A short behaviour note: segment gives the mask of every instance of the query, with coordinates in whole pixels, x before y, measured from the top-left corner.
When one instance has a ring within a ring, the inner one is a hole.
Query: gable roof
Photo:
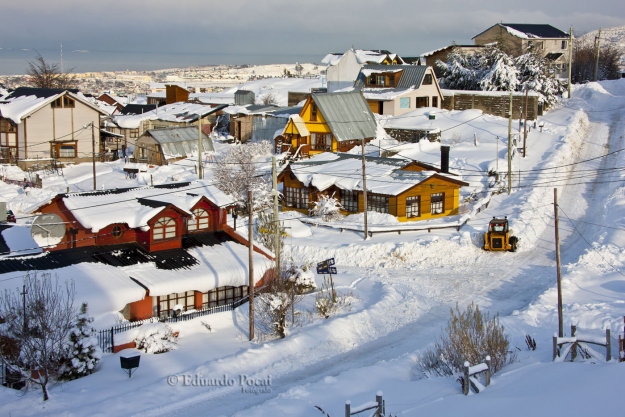
[[[190,142],[197,143],[198,139],[198,128],[195,126],[191,126],[187,127],[178,127],[159,129],[151,129],[146,131],[146,133],[153,137],[158,143],[173,143]],[[215,151],[212,139],[203,132],[202,133],[202,141],[204,145],[204,151],[209,152],[213,152]]]
[[[38,88],[20,87],[7,96],[0,104],[0,115],[5,118],[10,119],[18,125],[24,119],[55,100],[61,96],[66,95],[97,112],[104,116],[109,114],[97,106],[88,101],[86,97],[77,90],[73,89],[46,89]]]
[[[364,85],[366,77],[375,72],[397,72],[401,71],[402,75],[394,88],[398,89],[419,88],[429,67],[428,66],[406,65],[366,65],[361,68],[361,71],[358,76],[357,81],[361,81]]]
[[[373,138],[376,136],[377,126],[375,119],[367,102],[361,92],[338,92],[336,93],[313,93],[311,96],[332,132],[337,141],[360,140],[367,138]]]
[[[523,38],[569,38],[569,34],[547,24],[530,24],[508,23],[499,23],[494,25],[482,32],[472,38],[472,40],[496,26],[502,27],[510,33],[515,36]]]
[[[380,64],[387,59],[393,60],[397,59],[399,63],[404,63],[404,61],[399,55],[386,50],[373,50],[351,49],[347,52],[351,51],[359,64],[376,63]],[[330,53],[323,58],[321,62],[322,64],[333,65],[337,65],[340,60],[346,53]]]

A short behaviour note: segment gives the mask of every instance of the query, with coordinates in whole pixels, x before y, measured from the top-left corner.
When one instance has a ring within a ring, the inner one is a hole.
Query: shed
[[[254,104],[255,102],[255,96],[254,92],[246,90],[238,90],[234,92],[235,105],[245,105]]]
[[[170,162],[189,157],[195,153],[197,156],[198,142],[198,128],[195,126],[188,127],[157,129],[151,129],[146,131],[142,136],[138,138],[135,144],[133,156],[137,162],[159,165],[166,165]],[[202,132],[202,137],[203,151],[208,152],[214,152],[214,146],[211,138]]]

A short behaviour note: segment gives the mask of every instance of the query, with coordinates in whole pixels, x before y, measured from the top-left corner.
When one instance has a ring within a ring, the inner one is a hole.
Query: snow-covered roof
[[[18,225],[0,225],[0,248],[3,248],[0,252],[0,259],[18,256],[23,256],[27,255],[38,254],[42,252],[42,250],[32,237],[30,227],[26,227]]]
[[[126,223],[131,228],[138,228],[147,229],[147,222],[170,204],[191,215],[191,208],[204,196],[218,207],[226,207],[235,203],[232,199],[214,186],[205,181],[198,180],[190,183],[183,183],[177,188],[147,187],[93,192],[87,193],[63,194],[59,196],[67,208],[83,227],[96,232],[109,225],[117,223]]]
[[[550,25],[546,24],[532,24],[510,23],[499,23],[493,26],[473,37],[472,40],[496,26],[499,26],[503,28],[510,34],[519,38],[524,39],[549,38],[554,38],[558,39],[563,38],[569,39],[569,34]]]
[[[154,110],[142,114],[130,115],[117,115],[113,117],[113,121],[121,128],[128,129],[134,129],[139,128],[142,121],[147,120],[159,120],[180,123],[188,123],[196,121],[199,113],[203,117],[221,109],[223,104],[217,107],[195,102],[179,102],[159,107]]]
[[[197,265],[187,269],[182,273],[178,270],[159,270],[157,274],[152,263],[137,264],[132,266],[122,268],[124,272],[149,289],[151,296],[162,296],[186,290],[194,290],[204,292],[223,286],[240,286],[248,284],[248,269],[249,249],[245,246],[236,242],[228,241],[219,245],[203,246],[186,250],[197,259],[206,259],[210,262],[201,262]],[[253,261],[254,265],[254,274],[255,282],[259,282],[266,270],[272,267],[268,258],[254,251]]]
[[[20,87],[14,91],[5,98],[4,102],[0,103],[0,115],[5,118],[10,119],[16,124],[20,124],[23,119],[46,105],[51,103],[58,98],[64,95],[67,95],[103,115],[108,115],[107,112],[96,105],[91,103],[81,92],[58,89],[44,89]]]
[[[293,163],[289,165],[291,171],[300,182],[307,186],[311,186],[323,191],[333,186],[346,190],[362,191],[362,157],[357,155],[324,153],[307,160]],[[365,169],[366,173],[367,191],[377,194],[396,196],[418,184],[434,176],[443,177],[453,182],[467,185],[456,178],[433,171],[402,171],[401,169],[414,161],[401,158],[388,158],[366,157]]]
[[[383,50],[370,50],[352,49],[357,61],[360,64],[373,63],[382,64],[387,58],[392,61],[396,59],[401,63],[405,63],[399,55]],[[344,54],[339,53],[330,53],[323,58],[321,62],[327,65],[337,65]]]

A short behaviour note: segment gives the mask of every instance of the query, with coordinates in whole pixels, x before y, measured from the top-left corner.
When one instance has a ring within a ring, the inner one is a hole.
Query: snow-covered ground
[[[570,363],[552,362],[552,336],[558,329],[554,231],[553,189],[558,188],[558,195],[565,332],[572,323],[583,332],[598,338],[609,327],[615,337],[621,332],[625,313],[624,238],[625,189],[623,181],[625,121],[620,118],[625,108],[625,80],[586,84],[575,89],[573,97],[541,118],[544,128],[530,130],[526,158],[515,158],[512,181],[513,191],[492,196],[487,209],[471,216],[462,229],[376,234],[366,241],[360,232],[303,224],[294,213],[282,213],[290,232],[285,251],[297,264],[314,263],[333,257],[339,272],[333,277],[338,292],[350,300],[349,306],[327,321],[312,314],[314,294],[307,296],[299,306],[298,326],[290,327],[283,341],[261,336],[249,343],[247,307],[174,325],[180,332],[178,349],[159,355],[142,354],[141,366],[130,379],[120,370],[118,354],[105,354],[96,374],[51,388],[51,400],[42,403],[40,392],[19,393],[0,388],[0,412],[4,415],[151,415],[322,416],[320,408],[332,416],[343,415],[346,400],[354,407],[374,400],[377,391],[383,391],[387,414],[406,416],[491,415],[617,415],[622,407],[617,391],[625,380],[623,364],[598,358]],[[435,342],[456,303],[461,307],[473,302],[489,313],[500,315],[516,359],[493,376],[492,384],[483,393],[464,396],[454,378],[423,378],[415,368],[419,353]],[[436,121],[443,132],[443,143],[451,145],[451,169],[472,185],[462,192],[484,202],[492,179],[484,174],[498,164],[500,173],[506,170],[507,119],[470,112],[443,112]],[[64,168],[64,176],[45,176],[43,189],[27,191],[0,182],[0,192],[23,225],[29,221],[29,209],[59,191],[92,189],[91,164]],[[141,185],[194,178],[192,161],[141,173],[136,180],[123,180],[123,163],[98,164],[98,187]],[[518,253],[483,252],[478,244],[490,217],[507,215],[521,244]],[[438,144],[423,143],[398,147],[403,156],[431,163],[440,161]],[[527,334],[537,341],[537,350],[529,350],[524,342]],[[390,223],[384,216],[371,216],[379,226]],[[7,168],[6,175],[20,179],[24,174]],[[425,114],[414,113],[414,120],[427,120]],[[316,275],[318,286],[324,278]]]

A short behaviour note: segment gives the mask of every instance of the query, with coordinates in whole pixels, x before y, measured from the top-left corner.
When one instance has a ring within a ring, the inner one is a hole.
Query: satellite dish
[[[65,236],[66,232],[66,226],[64,221],[59,215],[52,213],[47,214],[43,214],[36,217],[31,226],[31,234],[36,243],[41,247],[48,246],[53,246],[59,244]]]

